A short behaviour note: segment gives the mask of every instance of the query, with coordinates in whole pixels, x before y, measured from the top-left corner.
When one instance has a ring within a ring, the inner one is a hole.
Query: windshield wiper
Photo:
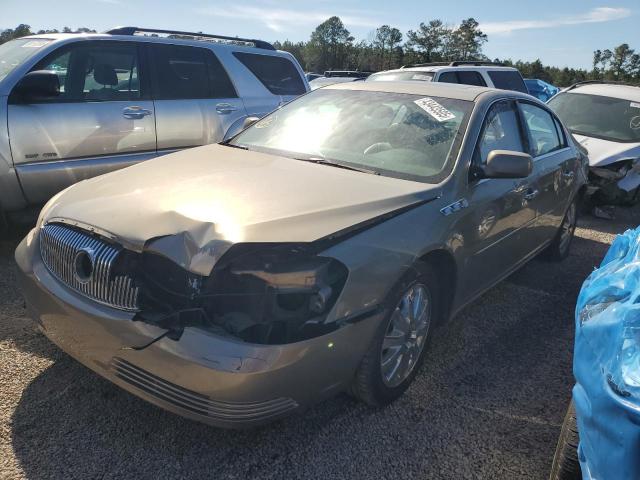
[[[325,158],[313,157],[302,158],[294,157],[294,159],[313,163],[317,164],[330,166],[358,172],[376,175],[380,175],[380,173],[376,171],[352,166],[336,162]]]
[[[240,149],[244,150],[248,150],[248,147],[240,145],[230,143],[226,142],[221,142],[220,145],[226,146],[228,147]]]

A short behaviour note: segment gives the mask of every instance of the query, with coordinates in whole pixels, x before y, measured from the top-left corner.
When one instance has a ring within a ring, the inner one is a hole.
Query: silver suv
[[[369,76],[367,81],[427,81],[462,84],[516,91],[529,94],[529,92],[521,74],[516,68],[508,67],[498,63],[477,61],[456,61],[452,62],[442,62],[415,64],[403,66],[399,69],[380,72]]]
[[[75,182],[177,150],[217,142],[240,131],[247,117],[260,117],[310,89],[302,69],[292,54],[275,50],[271,44],[262,41],[183,32],[123,27],[100,34],[47,34],[16,39],[0,46],[0,213],[24,211],[26,207],[40,205],[56,193]]]

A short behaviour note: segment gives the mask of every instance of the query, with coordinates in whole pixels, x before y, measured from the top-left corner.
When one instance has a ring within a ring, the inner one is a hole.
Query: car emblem
[[[463,198],[441,209],[440,211],[443,215],[447,216],[459,211],[469,206],[467,199]]]
[[[79,249],[74,258],[74,276],[79,283],[86,284],[91,280],[94,270],[94,265],[95,251],[87,247]]]

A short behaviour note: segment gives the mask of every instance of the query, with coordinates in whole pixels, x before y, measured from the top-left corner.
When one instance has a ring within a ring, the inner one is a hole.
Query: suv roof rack
[[[466,61],[439,62],[433,62],[413,64],[404,65],[400,68],[422,67],[427,66],[451,66],[449,67],[462,66],[506,66],[502,63],[498,62],[486,61],[481,61],[470,60]]]
[[[134,35],[140,33],[162,34],[176,38],[181,38],[191,40],[209,41],[218,40],[222,43],[238,44],[244,46],[252,46],[263,49],[272,50],[276,50],[274,46],[270,43],[262,40],[207,34],[199,32],[193,32],[179,31],[160,29],[154,29],[126,26],[128,27],[118,27],[105,31],[104,34],[119,35]]]
[[[605,80],[586,80],[577,82],[564,89],[564,91],[568,91],[583,85],[592,84],[606,84],[626,86],[640,87],[640,85],[626,82],[619,81]]]
[[[363,71],[355,70],[328,70],[324,72],[324,77],[346,77],[361,78],[365,78],[369,76],[372,72]]]

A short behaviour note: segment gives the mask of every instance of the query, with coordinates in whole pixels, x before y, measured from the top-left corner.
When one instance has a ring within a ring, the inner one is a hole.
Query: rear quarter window
[[[256,54],[241,52],[234,52],[233,55],[272,93],[276,95],[300,95],[306,92],[304,84],[298,71],[290,60],[286,58],[268,55]]]
[[[459,83],[463,84],[479,86],[486,86],[486,84],[480,73],[475,71],[458,71],[458,77]]]
[[[495,87],[500,89],[517,91],[528,94],[528,90],[520,73],[516,71],[487,71],[488,74],[494,84]]]

